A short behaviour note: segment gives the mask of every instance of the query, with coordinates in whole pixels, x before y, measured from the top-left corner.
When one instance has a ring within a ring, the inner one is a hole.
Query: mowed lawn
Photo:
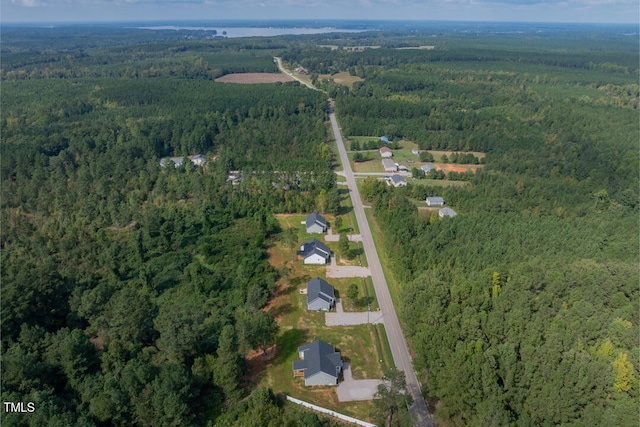
[[[325,327],[325,312],[308,312],[306,305],[306,295],[299,292],[306,287],[306,283],[317,276],[326,280],[325,267],[304,265],[301,260],[294,256],[295,260],[291,265],[291,250],[281,241],[276,240],[269,249],[270,263],[280,271],[285,272],[284,265],[289,264],[288,268],[278,284],[278,291],[268,307],[281,328],[276,342],[275,353],[270,359],[257,364],[250,362],[250,366],[259,366],[251,373],[257,385],[269,387],[276,393],[285,393],[294,397],[364,420],[368,420],[372,407],[372,401],[338,403],[336,386],[305,387],[303,377],[294,377],[292,369],[293,361],[298,360],[297,347],[320,338],[331,344],[341,353],[343,360],[350,363],[354,379],[373,379],[382,378],[383,368],[392,362],[383,325],[362,325],[338,327]],[[350,302],[346,300],[346,291],[351,283],[358,283],[360,302],[366,307],[365,284],[373,291],[370,279],[353,278],[349,279],[327,279],[344,299],[345,311],[351,311]],[[304,219],[305,215],[276,215],[283,230],[291,226],[300,226],[300,241],[312,236],[305,233],[300,222]],[[373,300],[372,310],[377,309],[377,303]],[[321,241],[322,236],[314,235]]]

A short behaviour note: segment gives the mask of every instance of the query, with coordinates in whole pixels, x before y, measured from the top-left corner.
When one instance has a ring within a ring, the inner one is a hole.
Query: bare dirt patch
[[[455,172],[464,172],[471,171],[476,172],[477,169],[483,166],[479,165],[454,164],[437,163],[436,167],[446,172],[454,171]]]
[[[218,82],[245,84],[252,84],[275,83],[279,82],[283,83],[295,80],[293,78],[284,74],[268,73],[236,73],[234,74],[228,74],[214,80]]]

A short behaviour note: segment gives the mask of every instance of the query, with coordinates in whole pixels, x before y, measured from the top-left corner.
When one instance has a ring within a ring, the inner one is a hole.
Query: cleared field
[[[333,75],[325,74],[320,75],[319,78],[321,80],[333,80],[333,82],[350,87],[352,87],[353,83],[357,81],[361,81],[364,80],[357,76],[352,76],[347,72],[341,72]]]
[[[436,46],[430,45],[420,45],[422,46],[410,47],[405,47],[397,48],[397,50],[417,50],[415,49],[424,50],[431,50],[435,49]]]
[[[284,74],[268,73],[236,73],[234,74],[228,74],[216,79],[217,82],[242,84],[254,84],[275,83],[279,82],[283,83],[295,80],[294,79]]]

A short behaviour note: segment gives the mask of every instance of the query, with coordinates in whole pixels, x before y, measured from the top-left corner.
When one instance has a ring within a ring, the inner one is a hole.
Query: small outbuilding
[[[293,362],[293,370],[294,376],[303,376],[305,381],[305,386],[320,385],[337,385],[343,364],[340,353],[335,351],[333,346],[321,340],[317,340],[311,343],[301,346],[298,349],[300,360]]]
[[[304,243],[300,246],[300,250],[296,253],[304,258],[304,264],[312,264],[323,265],[330,261],[330,251],[328,247],[324,244],[316,239],[313,239]]]
[[[407,186],[407,182],[405,178],[399,175],[392,175],[389,180],[388,183],[394,187],[400,187]]]
[[[393,155],[393,153],[391,149],[387,147],[383,147],[381,148],[380,148],[379,152],[382,158],[391,158]]]
[[[334,287],[324,280],[318,277],[316,277],[307,283],[307,304],[308,310],[323,310],[328,311],[332,309],[335,303],[335,292]]]
[[[445,203],[442,197],[428,197],[427,196],[426,201],[427,206],[444,206],[444,202]]]
[[[380,140],[386,144],[389,144],[390,142],[390,141],[386,136],[382,136],[381,135]]]
[[[412,149],[412,154],[417,155],[419,155],[419,150],[417,149]]]
[[[441,218],[447,217],[451,217],[452,218],[456,216],[457,216],[457,214],[453,209],[446,207],[445,208],[441,208],[438,213]]]
[[[309,214],[306,218],[306,232],[310,234],[321,234],[327,231],[327,223],[325,218],[319,214],[315,213]]]

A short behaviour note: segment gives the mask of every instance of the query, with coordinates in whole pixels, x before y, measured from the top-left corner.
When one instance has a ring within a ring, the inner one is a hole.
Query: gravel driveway
[[[360,380],[353,380],[349,363],[343,363],[343,374],[344,380],[338,385],[337,390],[338,399],[340,402],[372,400],[377,390],[378,385],[383,381],[374,379]]]
[[[373,324],[383,323],[382,311],[360,312],[348,312],[346,313],[343,311],[341,299],[336,302],[336,312],[329,312],[325,313],[325,326],[344,326],[364,324],[370,323]]]

